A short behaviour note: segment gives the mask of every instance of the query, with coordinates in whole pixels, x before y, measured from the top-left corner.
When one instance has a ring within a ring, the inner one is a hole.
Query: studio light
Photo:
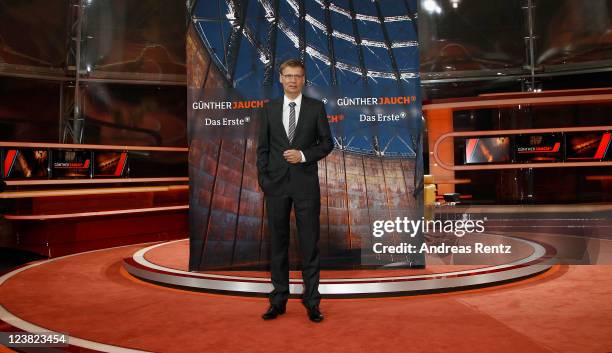
[[[424,0],[422,3],[424,10],[431,14],[439,14],[443,13],[441,8],[435,0]]]

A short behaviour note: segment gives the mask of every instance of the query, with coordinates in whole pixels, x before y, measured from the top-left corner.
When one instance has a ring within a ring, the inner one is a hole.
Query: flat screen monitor
[[[52,150],[52,174],[53,178],[87,178],[91,177],[91,164],[92,155],[91,151],[75,150]]]
[[[6,179],[47,179],[49,175],[49,151],[45,149],[19,148],[13,148],[9,149],[5,149],[2,154],[2,176]]]
[[[563,151],[562,147],[563,143],[563,136],[560,134],[535,134],[531,135],[520,135],[515,137],[515,157],[516,161],[521,163],[530,162],[559,162],[563,160]]]
[[[94,177],[122,177],[126,175],[127,172],[128,152],[102,151],[96,151],[94,154]]]
[[[485,138],[471,138],[466,140],[466,145],[465,164],[471,164],[503,163],[508,163],[511,161],[510,154],[510,137],[487,137]]]
[[[612,132],[583,132],[579,133],[571,133],[566,135],[567,147],[567,161],[589,161],[612,160]]]

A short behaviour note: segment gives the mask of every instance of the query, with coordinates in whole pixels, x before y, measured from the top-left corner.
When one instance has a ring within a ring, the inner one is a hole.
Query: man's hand
[[[295,150],[291,149],[293,150],[286,150],[283,154],[284,157],[286,161],[292,164],[296,164],[301,162],[302,158],[302,154],[299,150]]]

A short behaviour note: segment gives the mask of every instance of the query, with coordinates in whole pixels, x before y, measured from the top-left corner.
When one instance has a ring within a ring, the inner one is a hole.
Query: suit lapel
[[[283,139],[286,143],[286,145],[290,145],[288,137],[284,127],[282,119],[283,113],[283,98],[281,98],[278,102],[273,108],[272,115],[275,119],[273,126],[274,126],[278,129],[280,129],[281,134],[283,137]]]

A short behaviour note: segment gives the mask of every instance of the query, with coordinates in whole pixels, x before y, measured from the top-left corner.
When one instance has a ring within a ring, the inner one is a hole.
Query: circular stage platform
[[[545,247],[538,243],[524,239],[493,234],[486,234],[487,239],[495,238],[513,246],[513,254],[496,257],[493,265],[454,265],[444,264],[448,259],[431,256],[426,257],[427,268],[423,269],[393,269],[321,271],[321,276],[319,290],[323,297],[345,297],[407,295],[468,289],[473,287],[494,285],[529,277],[547,270],[552,266],[545,261],[552,255]],[[265,295],[272,290],[269,273],[262,271],[221,271],[189,272],[187,267],[189,248],[188,240],[180,240],[154,245],[137,251],[132,257],[124,259],[123,265],[127,272],[138,278],[159,284],[190,290],[210,291],[235,295]],[[290,294],[299,296],[303,289],[299,272],[291,271],[290,282]]]

